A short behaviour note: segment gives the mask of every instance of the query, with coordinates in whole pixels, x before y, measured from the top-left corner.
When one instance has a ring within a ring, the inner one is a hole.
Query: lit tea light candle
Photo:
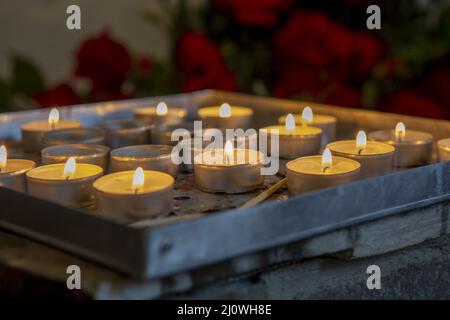
[[[207,150],[197,155],[194,160],[194,172],[195,182],[198,187],[205,192],[220,193],[230,193],[228,194],[248,192],[262,186],[265,177],[261,175],[261,169],[263,165],[264,156],[261,152],[250,149],[238,149],[233,147],[231,142],[227,141],[223,149],[217,149]]]
[[[424,165],[431,163],[433,135],[423,132],[406,129],[405,123],[398,122],[394,130],[380,130],[369,133],[369,139],[377,141],[381,141],[389,144],[395,147],[394,165],[397,167],[404,167]]]
[[[446,138],[448,139],[442,139],[437,142],[438,152],[438,160],[442,162],[450,160],[450,138]]]
[[[205,107],[199,109],[198,114],[203,122],[203,127],[228,128],[241,128],[245,129],[250,127],[253,115],[253,111],[251,108],[239,106],[231,106],[227,103],[223,103],[221,106],[217,106]]]
[[[360,163],[354,160],[337,156],[333,157],[329,149],[325,149],[322,156],[311,156],[298,158],[287,163],[286,168],[287,184],[289,193],[293,195],[324,188],[332,187],[357,180],[360,173]]]
[[[171,124],[175,124],[179,123],[183,121],[187,114],[186,109],[178,108],[168,107],[166,103],[160,101],[157,106],[138,108],[133,111],[135,118],[145,123],[150,125]]]
[[[100,130],[96,129],[76,128],[77,129],[66,129],[50,131],[43,134],[43,143],[45,147],[53,146],[57,145],[76,144],[105,144],[105,137],[104,133]]]
[[[314,114],[312,109],[307,106],[303,110],[301,115],[296,113],[294,116],[296,122],[304,125],[308,125],[322,129],[322,146],[324,146],[328,143],[334,141],[336,136],[336,129],[337,119],[333,116],[318,114]],[[278,118],[279,124],[284,124],[286,121],[287,114]]]
[[[98,128],[104,131],[106,144],[112,149],[133,145],[148,144],[150,135],[149,130],[149,126],[139,121],[133,120],[109,120],[111,121],[106,121],[98,125]]]
[[[101,167],[106,171],[109,159],[109,147],[101,145],[89,144],[68,144],[66,145],[57,145],[45,148],[41,152],[42,164],[47,165],[47,164],[64,163],[70,158],[73,157],[77,163],[85,163],[97,165]]]
[[[328,144],[326,148],[329,148],[333,155],[345,157],[358,161],[361,165],[361,177],[364,178],[376,175],[381,175],[392,172],[393,166],[395,147],[386,143],[374,141],[367,141],[367,137],[364,131],[359,131],[355,140],[346,140],[333,142]]]
[[[92,201],[93,199],[92,182],[103,174],[103,169],[97,165],[87,164],[77,164],[75,158],[71,157],[64,163],[46,165],[29,170],[26,174],[29,194],[36,197],[42,198],[59,203],[64,205],[76,207],[82,206]]]
[[[39,153],[44,146],[43,139],[44,133],[54,130],[61,129],[67,129],[78,128],[82,125],[77,121],[59,120],[59,111],[55,108],[50,111],[49,115],[48,120],[42,120],[30,122],[25,124],[21,127],[23,147],[25,152],[32,153]]]
[[[279,146],[279,154],[280,158],[289,159],[294,159],[303,156],[317,154],[321,146],[322,129],[310,126],[297,126],[293,114],[287,115],[285,125],[276,125],[262,128],[262,132],[267,136],[267,140],[268,150],[271,150],[271,135],[278,136]]]
[[[0,187],[12,189],[21,192],[26,192],[26,184],[25,173],[29,170],[35,167],[35,162],[30,160],[18,159],[8,159],[7,154],[7,150],[5,146],[1,144],[0,149]]]
[[[113,172],[134,170],[138,167],[141,167],[146,170],[161,171],[169,174],[175,177],[178,171],[178,166],[171,159],[171,155],[172,147],[164,145],[138,145],[136,146],[130,146],[117,149],[111,152],[110,163],[110,171]]]
[[[173,194],[174,178],[166,173],[156,171],[144,170],[139,167],[135,170],[118,172],[106,175],[95,181],[93,186],[95,191],[97,202],[97,209],[104,214],[114,216],[122,216],[134,218],[140,218],[166,215],[172,212],[173,206]]]

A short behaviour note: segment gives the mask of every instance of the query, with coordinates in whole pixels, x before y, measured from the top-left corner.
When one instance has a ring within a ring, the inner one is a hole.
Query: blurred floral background
[[[58,83],[46,83],[46,71],[24,53],[15,53],[9,60],[10,70],[0,76],[0,111],[6,111],[42,107],[186,92],[210,88],[362,108],[436,118],[450,119],[450,2],[446,0],[406,0],[388,1],[338,0],[331,1],[321,0],[308,1],[292,0],[213,0],[201,1],[200,5],[191,6],[188,1],[153,0],[159,7],[158,12],[148,10],[136,13],[136,17],[155,27],[168,44],[168,54],[154,57],[151,53],[135,52],[129,48],[126,38],[120,38],[106,26],[78,43],[72,55],[72,70]],[[381,7],[382,30],[368,30],[366,26],[367,14],[366,9],[372,3]],[[140,41],[152,43],[153,39],[144,33],[138,35]]]

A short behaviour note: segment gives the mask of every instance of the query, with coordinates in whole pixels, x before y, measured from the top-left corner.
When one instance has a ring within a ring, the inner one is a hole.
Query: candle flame
[[[74,157],[69,157],[69,158],[66,162],[65,167],[64,165],[63,177],[67,179],[69,179],[73,177],[75,173],[76,169],[76,161]]]
[[[2,170],[6,167],[7,159],[7,151],[5,146],[3,145],[1,145],[0,148],[0,170]]]
[[[48,122],[51,127],[53,127],[57,125],[59,121],[59,113],[58,109],[54,108],[52,109],[51,110],[49,114],[48,121]]]
[[[400,140],[401,139],[406,135],[406,128],[403,122],[398,122],[396,125],[395,130],[395,134],[396,138]]]
[[[286,118],[285,125],[287,131],[294,131],[295,129],[296,124],[295,123],[295,119],[293,115],[292,114],[288,114]]]
[[[142,167],[138,167],[135,171],[133,176],[132,185],[132,190],[136,193],[140,191],[141,191],[144,186],[145,177],[143,168]]]
[[[323,170],[324,171],[332,166],[332,161],[333,163],[331,151],[327,148],[326,148],[323,153],[322,157],[321,166]]]
[[[360,130],[357,135],[356,140],[356,146],[359,150],[360,148],[360,152],[365,149],[365,148],[367,144],[367,138],[366,133],[362,130]]]
[[[156,110],[156,114],[159,116],[163,116],[167,114],[168,112],[168,108],[166,104],[167,103],[161,102],[157,104]]]
[[[220,107],[219,112],[219,116],[222,118],[227,118],[231,117],[231,106],[227,103],[223,103]]]
[[[308,106],[307,106],[303,109],[302,114],[302,120],[309,124],[312,123],[313,119],[313,113],[312,109]]]
[[[226,163],[228,164],[230,163],[230,159],[233,155],[233,145],[230,140],[227,140],[224,147],[224,151]]]

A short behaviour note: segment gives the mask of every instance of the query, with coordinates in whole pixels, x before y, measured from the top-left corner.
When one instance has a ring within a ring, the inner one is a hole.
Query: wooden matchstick
[[[249,208],[254,206],[258,204],[267,199],[267,198],[278,190],[285,186],[287,181],[287,178],[283,178],[275,184],[273,185],[269,188],[255,197],[251,199],[245,203],[241,206],[238,208]]]

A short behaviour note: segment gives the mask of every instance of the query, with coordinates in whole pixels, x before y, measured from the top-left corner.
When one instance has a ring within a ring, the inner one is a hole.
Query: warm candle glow
[[[228,165],[230,163],[230,159],[233,155],[233,146],[231,142],[232,141],[227,140],[225,144],[224,150],[225,160]]]
[[[7,159],[7,151],[5,146],[3,145],[1,145],[0,148],[0,171],[1,171],[6,167]]]
[[[293,115],[292,114],[288,114],[286,118],[285,126],[287,131],[295,131],[295,119]]]
[[[327,169],[331,168],[332,164],[332,156],[331,151],[327,148],[326,148],[323,153],[321,162],[321,166],[324,173]]]
[[[309,124],[312,123],[313,119],[313,113],[312,109],[308,106],[304,108],[302,112],[302,120],[307,123]]]
[[[219,116],[222,118],[227,118],[231,117],[231,106],[227,103],[223,103],[220,108],[219,111]]]
[[[144,187],[144,183],[145,179],[144,170],[141,168],[143,167],[138,167],[135,171],[133,176],[132,183],[132,190],[136,193],[138,193]]]
[[[57,125],[59,121],[59,111],[55,108],[54,108],[49,112],[48,122],[51,127],[53,127]]]
[[[70,157],[66,162],[65,166],[64,167],[63,176],[65,179],[69,179],[73,177],[75,175],[76,167],[76,161],[74,157]]]
[[[398,140],[400,140],[405,137],[406,133],[406,128],[403,122],[398,122],[395,128],[395,135]]]
[[[168,112],[168,108],[166,104],[167,103],[161,102],[157,104],[156,110],[156,114],[159,116],[163,116],[167,114]]]
[[[356,148],[358,148],[360,153],[366,148],[367,142],[367,138],[366,133],[362,130],[360,130],[357,135],[356,140]]]

